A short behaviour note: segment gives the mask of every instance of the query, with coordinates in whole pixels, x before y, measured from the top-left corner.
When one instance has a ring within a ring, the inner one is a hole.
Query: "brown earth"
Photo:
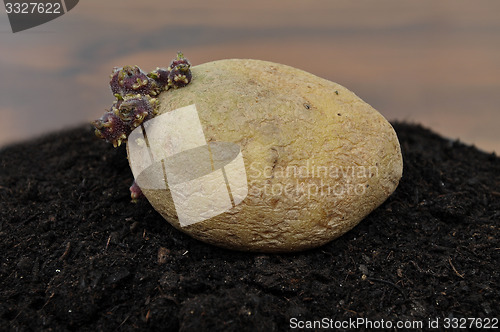
[[[290,319],[317,320],[325,317],[338,321],[358,318],[419,321],[426,324],[429,318],[475,317],[494,318],[499,316],[500,263],[500,158],[459,142],[446,139],[420,126],[396,123],[404,160],[404,174],[398,189],[386,202],[346,235],[320,248],[296,254],[253,254],[220,249],[197,241],[174,229],[144,201],[131,205],[128,190],[132,177],[123,147],[116,149],[94,138],[89,126],[53,134],[36,140],[3,148],[0,152],[0,330],[91,331],[102,330],[261,331],[284,330],[290,328]]]

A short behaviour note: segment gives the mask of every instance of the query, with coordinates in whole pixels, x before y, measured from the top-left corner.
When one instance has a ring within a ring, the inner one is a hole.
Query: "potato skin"
[[[396,188],[402,175],[402,158],[398,139],[391,125],[383,116],[353,93],[340,85],[295,68],[270,62],[255,60],[233,59],[206,63],[192,68],[193,80],[188,86],[163,92],[160,96],[160,114],[192,104],[196,105],[207,142],[232,142],[240,145],[246,169],[249,193],[245,200],[228,211],[212,218],[186,227],[180,226],[173,203],[167,191],[144,189],[144,194],[156,210],[173,226],[197,239],[218,246],[237,250],[263,252],[288,252],[304,250],[322,245],[340,236],[351,229],[383,202]]]

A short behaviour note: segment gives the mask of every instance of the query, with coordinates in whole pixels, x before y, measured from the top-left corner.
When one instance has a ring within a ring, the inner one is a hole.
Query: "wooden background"
[[[406,1],[398,0],[356,1],[290,0],[286,1],[258,0],[240,2],[215,0],[211,1],[200,0],[180,1],[85,0],[80,2],[71,12],[49,23],[26,31],[12,34],[6,13],[0,13],[0,146],[98,118],[114,101],[107,84],[112,67],[135,63],[148,72],[158,66],[166,66],[179,49],[195,64],[223,58],[253,58],[278,62],[297,67],[344,85],[373,106],[389,119],[420,123],[450,138],[473,144],[486,151],[500,151],[500,5],[498,0],[461,1],[441,0]]]

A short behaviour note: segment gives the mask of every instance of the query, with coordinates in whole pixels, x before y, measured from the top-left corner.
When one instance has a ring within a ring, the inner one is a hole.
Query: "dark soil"
[[[117,330],[248,331],[289,330],[291,317],[303,321],[330,319],[337,322],[363,318],[373,321],[421,321],[426,328],[429,319],[439,318],[442,330],[445,318],[494,318],[500,315],[500,158],[454,141],[443,138],[419,126],[395,123],[404,156],[404,176],[397,190],[384,204],[346,235],[320,248],[296,254],[253,254],[220,249],[195,240],[171,227],[146,201],[131,205],[128,188],[132,181],[124,147],[116,149],[95,138],[89,126],[47,136],[37,140],[4,148],[0,152],[0,330],[109,331]]]

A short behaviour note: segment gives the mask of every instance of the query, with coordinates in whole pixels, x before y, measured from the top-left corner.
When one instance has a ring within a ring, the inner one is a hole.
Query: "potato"
[[[131,134],[127,146],[129,160],[137,182],[154,208],[173,226],[197,239],[217,246],[244,251],[271,252],[292,252],[320,246],[340,236],[351,229],[376,208],[395,190],[402,175],[402,158],[398,139],[392,127],[384,117],[354,94],[340,85],[295,68],[265,61],[232,59],[206,63],[192,68],[193,80],[187,87],[161,92],[158,116],[146,123],[136,136]],[[226,208],[228,195],[231,205]]]

